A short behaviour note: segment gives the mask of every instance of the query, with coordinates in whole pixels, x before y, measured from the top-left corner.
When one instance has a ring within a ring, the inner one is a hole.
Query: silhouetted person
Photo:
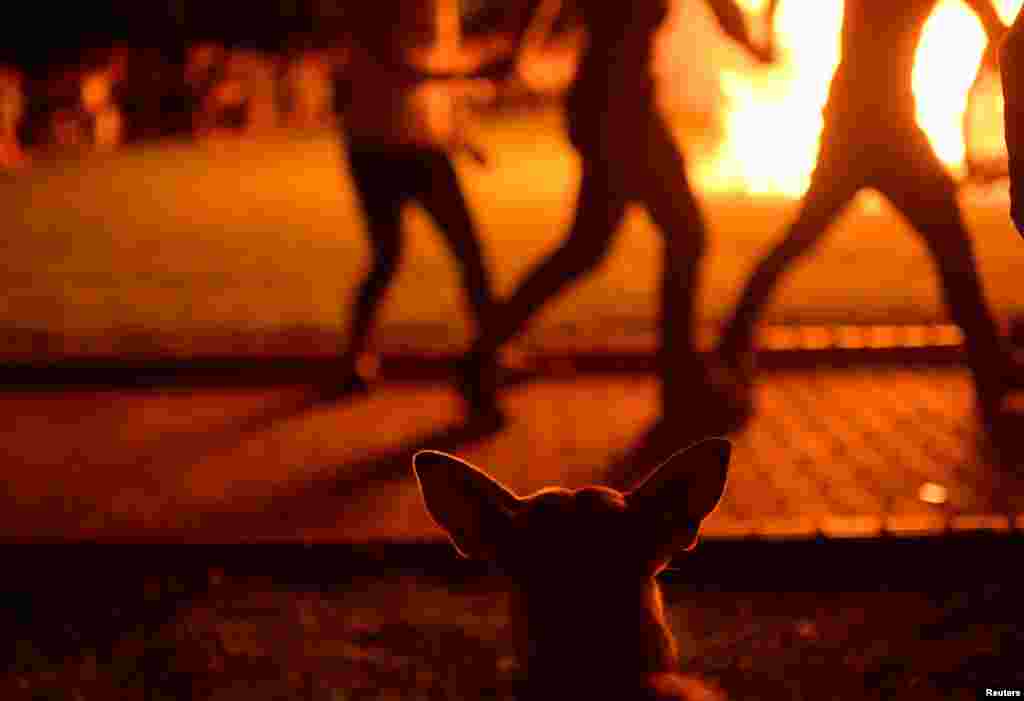
[[[479,238],[452,162],[451,153],[468,147],[454,120],[454,91],[466,86],[458,81],[474,71],[486,69],[488,60],[499,55],[498,48],[482,47],[476,54],[466,53],[448,57],[456,70],[441,70],[430,66],[431,56],[422,45],[430,43],[430,21],[404,14],[399,25],[399,2],[391,2],[392,14],[381,12],[354,27],[360,41],[353,41],[346,69],[346,78],[336,82],[335,93],[339,114],[343,115],[345,139],[350,171],[365,218],[372,251],[371,269],[356,292],[351,324],[337,379],[323,387],[323,396],[330,397],[366,391],[366,383],[358,371],[358,360],[365,352],[377,310],[396,273],[403,250],[402,206],[414,200],[429,213],[457,260],[470,311],[477,326],[493,311],[492,283],[483,259]]]
[[[105,65],[89,71],[82,77],[81,94],[82,109],[88,117],[92,148],[99,151],[109,151],[121,145],[123,121],[121,111],[114,100],[113,91],[119,76],[113,65]]]
[[[686,419],[690,430],[701,433],[724,433],[747,412],[746,400],[736,396],[728,383],[714,382],[697,353],[695,342],[695,307],[699,268],[706,244],[704,221],[687,177],[684,159],[655,101],[655,84],[650,72],[653,39],[666,17],[669,3],[662,0],[615,1],[603,0],[578,0],[572,3],[588,37],[566,104],[569,137],[583,164],[574,220],[567,238],[552,255],[535,267],[488,324],[460,365],[460,387],[467,403],[477,411],[496,411],[497,349],[517,334],[544,303],[593,270],[603,261],[630,203],[644,204],[664,237],[664,265],[660,288],[660,338],[658,360],[660,366],[662,419]],[[749,35],[741,9],[731,0],[708,0],[723,31],[762,60],[770,60],[769,51],[756,46]],[[702,408],[699,416],[692,415],[696,405]]]
[[[184,77],[188,90],[189,110],[193,133],[199,135],[212,128],[215,121],[215,111],[212,97],[217,88],[226,79],[226,49],[218,44],[205,42],[187,46],[184,70]]]
[[[972,244],[957,203],[955,183],[935,154],[924,132],[917,126],[911,76],[922,27],[939,0],[847,0],[842,31],[842,58],[834,76],[824,114],[824,126],[817,163],[797,217],[779,244],[756,266],[723,333],[719,348],[720,356],[743,377],[753,373],[753,342],[755,325],[783,273],[816,244],[843,208],[863,188],[872,187],[884,194],[922,236],[938,270],[946,302],[954,320],[964,332],[967,361],[973,373],[981,415],[988,426],[997,415],[1012,371],[1010,360],[986,302],[976,268]],[[989,0],[967,0],[980,17],[991,42],[997,40],[1005,29]]]
[[[1016,18],[1003,43],[1000,52],[1000,68],[1004,98],[1005,136],[1009,159],[1011,210],[1011,216],[1019,232],[1024,236],[1024,8]]]
[[[48,83],[47,88],[50,111],[48,145],[64,152],[85,152],[91,148],[93,139],[93,125],[92,116],[85,108],[83,102],[82,78],[84,74],[82,66],[57,68]]]

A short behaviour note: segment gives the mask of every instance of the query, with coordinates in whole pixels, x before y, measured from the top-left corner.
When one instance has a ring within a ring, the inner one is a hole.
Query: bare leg
[[[376,314],[385,293],[393,280],[399,264],[401,247],[401,238],[399,218],[397,209],[394,217],[368,221],[373,251],[373,261],[369,272],[358,289],[353,302],[354,309],[348,336],[349,342],[343,356],[343,366],[346,371],[355,371],[358,357],[365,352]]]
[[[608,252],[613,235],[623,219],[628,201],[626,194],[612,187],[605,164],[585,158],[575,217],[569,236],[558,249],[531,271],[507,301],[497,307],[467,356],[460,361],[458,387],[471,411],[483,415],[499,414],[496,403],[498,379],[495,356],[499,347],[519,333],[532,315],[548,300],[600,264]]]
[[[945,301],[953,319],[964,332],[968,363],[973,373],[979,398],[983,406],[998,404],[1007,379],[1008,361],[998,328],[990,312],[979,278],[971,240],[962,219],[956,196],[956,185],[935,156],[924,134],[916,130],[892,146],[897,153],[902,153],[908,168],[884,179],[879,187],[924,238],[939,273]]]
[[[682,155],[660,117],[651,118],[644,150],[635,152],[641,162],[631,164],[630,173],[635,173],[635,181],[643,188],[639,195],[645,203],[654,222],[662,232],[665,243],[660,295],[660,336],[659,359],[663,413],[668,414],[672,406],[693,399],[693,389],[704,382],[704,366],[699,360],[695,338],[697,295],[699,291],[699,271],[706,245],[705,225],[698,202],[689,184]]]
[[[854,167],[853,161],[846,162],[830,159],[819,163],[795,220],[789,227],[783,239],[757,265],[742,292],[735,309],[723,332],[718,351],[726,361],[735,366],[742,366],[742,360],[752,352],[755,326],[765,305],[769,302],[781,275],[801,256],[810,250],[860,188],[863,183],[859,176],[848,174]]]
[[[597,267],[606,258],[613,235],[623,220],[628,200],[625,193],[617,192],[606,173],[604,164],[594,164],[585,160],[574,222],[568,237],[550,256],[533,269],[508,300],[499,307],[493,321],[487,325],[485,332],[474,346],[474,353],[492,354],[503,344],[518,334],[529,319],[544,303]]]
[[[444,237],[458,264],[469,309],[475,322],[477,332],[482,331],[485,320],[493,316],[494,302],[492,283],[484,262],[479,238],[460,185],[456,171],[447,155],[439,153],[431,161],[429,191],[420,194],[420,200]]]
[[[374,153],[355,152],[349,154],[353,177],[366,221],[372,252],[372,260],[370,270],[357,290],[353,302],[353,311],[347,337],[349,342],[342,355],[342,373],[355,375],[358,358],[366,349],[376,313],[385,293],[393,280],[399,264],[402,247],[401,206],[405,199],[401,183],[389,184],[383,176],[389,171],[402,168],[398,161]]]

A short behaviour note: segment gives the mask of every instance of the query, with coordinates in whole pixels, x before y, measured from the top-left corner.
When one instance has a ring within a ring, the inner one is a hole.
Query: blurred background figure
[[[134,48],[124,61],[123,76],[114,86],[115,100],[122,112],[122,143],[134,143],[169,136],[191,134],[193,106],[191,102],[191,91],[187,81],[187,50],[183,46],[175,50],[157,47]]]
[[[44,112],[48,114],[48,135],[42,141],[60,151],[80,152],[113,150],[121,144],[123,125],[121,110],[115,99],[115,88],[125,75],[128,59],[121,52],[108,49],[86,51],[76,65],[59,68],[42,83],[46,94]]]
[[[757,264],[724,331],[717,351],[739,377],[753,378],[754,331],[758,318],[774,292],[781,276],[802,256],[808,253],[855,195],[863,188],[875,188],[886,196],[923,238],[939,273],[945,301],[955,322],[964,332],[967,361],[974,378],[978,411],[985,427],[994,430],[999,423],[1005,394],[1018,380],[1018,372],[988,306],[978,274],[971,240],[962,219],[954,180],[941,163],[915,119],[915,101],[911,85],[915,54],[925,22],[939,0],[905,0],[896,4],[883,0],[846,0],[842,33],[842,58],[832,80],[816,168],[796,219],[789,227],[782,241]],[[990,42],[997,42],[1006,30],[990,0],[969,0],[967,4],[979,15]],[[995,54],[991,49],[985,53],[991,61]]]
[[[60,70],[47,84],[48,110],[49,116],[47,145],[58,151],[68,152],[83,151],[90,149],[92,138],[92,116],[85,108],[83,100],[83,70],[77,67]]]
[[[467,151],[479,161],[484,157],[469,140],[457,102],[469,96],[486,98],[494,91],[468,76],[485,70],[508,50],[499,42],[468,47],[462,42],[457,4],[452,0],[434,0],[413,5],[390,0],[352,19],[350,53],[334,88],[336,107],[343,126],[348,165],[364,215],[372,251],[371,268],[354,296],[347,346],[343,351],[338,376],[324,383],[324,398],[339,397],[368,390],[360,369],[377,311],[396,274],[403,250],[402,208],[409,202],[418,202],[430,215],[458,263],[469,310],[478,329],[493,312],[493,290],[475,225],[452,161],[453,154]],[[472,412],[474,420],[500,425],[501,415]]]
[[[248,53],[213,43],[202,43],[191,47],[187,53],[186,80],[189,87],[193,109],[193,133],[200,137],[239,135],[248,130],[252,123],[252,82],[250,78],[252,58]]]
[[[643,204],[664,238],[664,260],[660,291],[660,333],[658,364],[661,382],[660,417],[647,438],[653,446],[663,436],[677,448],[679,441],[730,432],[742,424],[749,412],[749,401],[724,373],[705,366],[695,347],[696,299],[706,238],[703,216],[687,176],[684,159],[657,104],[651,67],[653,42],[668,16],[669,4],[660,0],[625,3],[578,0],[570,4],[547,0],[539,4],[524,35],[522,53],[545,42],[557,17],[566,10],[576,13],[588,37],[566,104],[569,139],[583,162],[574,220],[566,240],[531,272],[489,321],[460,366],[460,387],[467,403],[481,411],[497,413],[498,349],[521,332],[530,318],[547,302],[602,264],[631,204]],[[771,50],[752,41],[741,8],[731,0],[710,0],[709,4],[722,30],[760,61],[771,61]],[[699,416],[692,415],[695,404],[703,408]]]
[[[0,169],[9,170],[25,166],[27,159],[19,139],[19,128],[25,109],[23,78],[19,71],[11,67],[0,65]]]
[[[331,121],[333,99],[331,83],[331,68],[330,57],[326,51],[317,50],[311,41],[304,41],[292,45],[281,59],[281,69],[278,79],[279,109],[284,125],[299,129],[314,129],[328,126]]]
[[[186,50],[186,61],[184,69],[185,82],[188,89],[189,105],[193,134],[199,135],[213,126],[216,120],[214,93],[218,85],[223,82],[226,70],[226,51],[224,47],[212,42],[203,42],[190,45]]]
[[[250,134],[274,128],[279,124],[279,116],[276,81],[277,76],[276,61],[269,53],[257,50],[232,48],[227,52],[226,79],[228,85],[223,94],[231,112],[230,123],[243,134]]]
[[[240,78],[228,75],[213,86],[202,109],[203,119],[199,135],[210,136],[235,135],[243,133],[248,127],[250,114],[250,100],[245,90],[245,84]]]
[[[1004,98],[1004,114],[1005,136],[1009,159],[1011,215],[1018,231],[1024,236],[1024,10],[1020,11],[1003,43],[1000,54],[1000,68]]]
[[[99,151],[109,151],[118,147],[122,141],[122,116],[121,111],[114,98],[115,88],[124,75],[124,65],[118,56],[113,60],[109,60],[93,69],[87,70],[82,77],[81,90],[81,102],[90,134],[89,140],[93,149]]]

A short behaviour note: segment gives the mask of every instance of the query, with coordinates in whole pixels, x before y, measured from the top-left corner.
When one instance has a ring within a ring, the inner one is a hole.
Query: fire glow
[[[841,53],[840,38],[843,10],[843,0],[781,0],[776,17],[775,37],[780,56],[776,66],[740,69],[722,68],[719,82],[723,96],[723,138],[715,151],[698,172],[698,179],[711,191],[799,197],[806,191],[817,155],[823,123],[821,112]],[[938,156],[956,177],[963,175],[966,152],[964,122],[969,93],[985,51],[986,39],[980,20],[961,0],[941,0],[924,27],[915,60],[913,83],[918,123],[927,134]],[[975,91],[976,106],[969,126],[972,144],[987,157],[1006,157],[1002,133],[1002,100],[997,76],[985,79]],[[996,0],[997,9],[1006,23],[1012,22],[1024,0]],[[754,21],[764,12],[769,0],[742,0],[742,4]]]

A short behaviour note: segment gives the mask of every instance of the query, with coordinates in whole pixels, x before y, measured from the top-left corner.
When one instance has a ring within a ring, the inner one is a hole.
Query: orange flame
[[[816,158],[822,126],[821,110],[827,97],[829,84],[840,58],[841,0],[781,0],[776,18],[776,39],[780,52],[779,63],[771,68],[750,70],[723,70],[720,77],[722,93],[725,101],[723,118],[724,138],[705,171],[699,175],[707,187],[714,190],[743,191],[754,194],[776,193],[798,197],[806,190]],[[767,3],[763,0],[746,0],[747,9],[760,12]]]
[[[710,159],[698,167],[697,178],[710,190],[799,197],[806,191],[819,147],[823,108],[833,74],[839,62],[843,0],[781,0],[776,18],[776,42],[781,54],[779,64],[768,68],[722,69],[719,80],[724,100],[722,122],[724,137]],[[971,90],[987,41],[979,19],[961,0],[941,0],[924,27],[912,77],[919,124],[927,134],[940,159],[958,176],[965,160],[964,118]],[[969,128],[973,140],[986,157],[1006,157],[1002,134],[1002,99],[997,78],[990,76],[976,90],[973,98],[981,108],[974,110]],[[997,9],[1006,23],[1012,22],[1024,0],[996,0]],[[740,0],[754,18],[763,11],[768,0]]]
[[[962,0],[942,0],[924,26],[913,72],[913,89],[917,107],[916,113],[919,126],[926,132],[937,155],[954,173],[959,173],[963,166],[966,153],[963,130],[963,120],[967,107],[968,93],[976,75],[987,41],[983,27],[978,17],[963,4]]]

